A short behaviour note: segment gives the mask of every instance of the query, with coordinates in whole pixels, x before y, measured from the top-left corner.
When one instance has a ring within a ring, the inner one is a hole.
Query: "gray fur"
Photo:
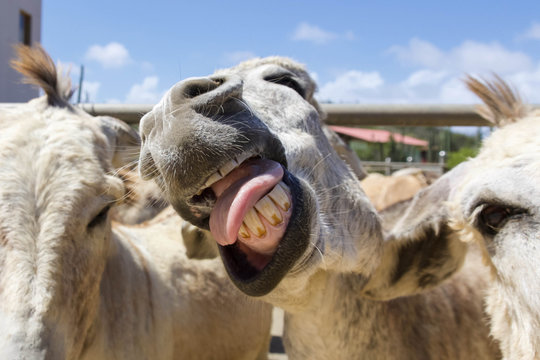
[[[431,258],[454,261],[449,252],[465,253],[460,242],[443,239],[418,247],[426,253],[409,252],[409,263],[399,276],[395,270],[399,263],[398,257],[385,255],[391,242],[395,251],[406,252],[407,241],[385,240],[380,219],[363,192],[356,176],[332,148],[322,128],[320,109],[312,95],[316,87],[304,67],[289,59],[274,57],[248,61],[232,68],[219,71],[207,78],[186,80],[176,84],[141,122],[142,147],[140,163],[141,173],[154,177],[178,212],[197,226],[205,226],[212,206],[212,198],[203,204],[190,203],[191,196],[199,189],[209,175],[239,152],[256,150],[262,157],[269,156],[287,168],[287,175],[297,179],[301,188],[293,190],[293,197],[310,200],[300,210],[305,221],[289,223],[287,232],[293,236],[279,243],[270,264],[294,262],[281,268],[280,278],[262,276],[247,263],[238,260],[229,274],[237,285],[246,292],[245,282],[252,282],[270,292],[261,298],[286,310],[284,342],[290,359],[489,359],[498,358],[498,350],[488,334],[481,296],[485,284],[486,268],[477,268],[478,257],[469,257],[463,270],[440,287],[433,285],[458,270],[463,260],[459,258],[453,267],[439,271],[440,263]],[[373,289],[384,288],[393,278],[395,282],[385,290],[385,300],[371,300],[365,293],[366,284],[374,284]],[[283,251],[282,244],[305,243],[307,238],[307,246]],[[239,275],[248,268],[252,275],[245,280]],[[411,271],[416,282],[402,282]],[[231,255],[221,251],[225,262],[231,262]],[[423,273],[421,285],[416,276]],[[288,81],[280,83],[281,77],[288,77]],[[422,272],[423,268],[432,269],[429,273]],[[371,279],[382,279],[379,284]],[[200,84],[210,84],[202,89]]]

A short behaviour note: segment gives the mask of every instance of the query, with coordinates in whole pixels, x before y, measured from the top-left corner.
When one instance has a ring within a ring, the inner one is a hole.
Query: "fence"
[[[322,109],[327,115],[326,123],[330,125],[353,126],[490,126],[488,122],[476,114],[474,105],[387,105],[333,104],[321,104]],[[91,115],[105,115],[117,117],[129,123],[138,123],[141,117],[151,109],[153,105],[135,104],[80,104],[79,106]]]
[[[384,173],[385,175],[389,175],[395,171],[402,169],[411,167],[418,168],[424,171],[434,173],[440,175],[444,174],[445,164],[443,163],[424,163],[402,162],[388,162],[366,161],[362,161],[362,165],[368,173],[377,172]]]
[[[476,114],[474,105],[372,105],[350,104],[321,104],[322,109],[327,115],[325,122],[330,125],[353,126],[490,126],[488,122]],[[144,114],[152,109],[152,105],[146,104],[79,104],[78,106],[90,114],[96,116],[105,115],[115,117],[132,124],[136,124]],[[0,109],[12,107],[19,105],[14,103],[0,103]]]

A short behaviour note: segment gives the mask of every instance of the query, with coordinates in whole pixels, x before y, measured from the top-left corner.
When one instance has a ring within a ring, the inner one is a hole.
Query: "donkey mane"
[[[49,105],[60,107],[69,107],[69,101],[74,91],[71,87],[71,82],[70,77],[58,71],[52,59],[41,45],[37,44],[31,47],[23,45],[15,45],[15,50],[17,58],[10,62],[11,66],[17,71],[24,75],[23,82],[34,85],[44,90]]]
[[[529,107],[525,105],[517,92],[507,83],[496,74],[493,74],[493,80],[480,80],[469,75],[465,78],[465,83],[468,89],[478,96],[485,104],[477,107],[478,114],[495,125],[501,127],[513,123],[526,116],[530,111]]]

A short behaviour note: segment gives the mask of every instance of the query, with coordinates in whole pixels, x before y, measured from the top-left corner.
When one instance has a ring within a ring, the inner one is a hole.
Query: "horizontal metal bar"
[[[352,105],[338,104],[323,104],[322,107],[328,116],[326,122],[331,125],[354,126],[464,126],[490,126],[489,122],[482,118],[476,113],[474,105],[397,105],[393,104],[385,105],[364,105],[356,104]]]
[[[321,108],[327,115],[325,122],[331,125],[354,126],[389,126],[485,126],[490,124],[476,113],[473,105],[373,105],[347,104],[321,104]],[[137,123],[142,115],[151,110],[152,105],[110,104],[83,104],[78,105],[92,115],[107,115],[116,117],[131,123]]]
[[[441,175],[444,173],[445,163],[432,163],[410,162],[392,162],[370,161],[362,161],[362,165],[368,173],[375,171],[384,171],[387,175],[391,174],[393,170],[397,170],[407,168],[418,168],[424,171],[434,172]]]
[[[122,120],[131,124],[138,124],[143,115],[149,112],[154,106],[150,104],[97,104],[90,103],[86,104],[79,104],[78,106],[91,115],[96,116],[111,116]]]
[[[321,104],[321,108],[327,115],[325,122],[330,125],[353,126],[490,126],[491,124],[476,113],[474,105],[397,105],[393,104],[383,105],[339,104]],[[79,104],[78,106],[90,114],[96,116],[112,116],[133,124],[137,124],[142,116],[151,110],[154,105],[146,104],[90,104]],[[0,109],[4,107],[11,107],[17,104],[0,104]]]

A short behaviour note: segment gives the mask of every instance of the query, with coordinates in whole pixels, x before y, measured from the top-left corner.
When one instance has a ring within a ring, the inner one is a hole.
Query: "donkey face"
[[[122,132],[129,131],[113,119],[99,119],[71,110],[47,106],[43,97],[10,112],[1,114],[0,147],[0,269],[0,352],[3,358],[78,358],[98,307],[100,279],[105,265],[111,231],[108,216],[108,209],[124,195],[124,187],[120,180],[110,175]]]
[[[334,258],[332,254],[346,254],[340,265],[360,264],[362,271],[369,273],[374,265],[373,253],[378,251],[378,221],[352,173],[334,152],[321,127],[320,112],[313,96],[315,85],[303,67],[285,58],[270,58],[249,61],[233,68],[219,71],[207,78],[189,79],[176,84],[141,122],[142,145],[140,163],[141,174],[147,178],[156,178],[171,203],[181,216],[197,226],[210,229],[217,242],[231,278],[245,292],[252,295],[262,295],[270,291],[296,263],[305,268],[315,268],[320,261],[319,252],[326,257],[328,267]],[[366,250],[361,255],[358,247]]]
[[[366,295],[376,298],[386,298],[410,294],[412,290],[422,291],[426,286],[436,285],[454,273],[460,267],[467,250],[466,243],[473,243],[473,255],[480,248],[485,263],[490,267],[493,278],[486,297],[487,311],[491,317],[491,332],[500,343],[504,358],[536,358],[540,353],[540,337],[537,329],[540,323],[540,251],[539,241],[540,207],[540,193],[537,180],[540,176],[540,141],[537,134],[540,130],[540,113],[529,111],[516,94],[502,79],[496,77],[495,81],[483,82],[471,77],[467,81],[468,87],[483,100],[486,106],[481,109],[481,114],[500,127],[485,140],[477,157],[461,164],[415,196],[411,201],[386,210],[382,214],[387,241],[383,264],[389,264],[376,275],[364,289]],[[391,246],[408,242],[408,247]]]
[[[538,157],[540,146],[537,134],[540,129],[540,116],[530,116],[496,131],[486,142],[477,158],[471,160],[473,170],[464,180],[456,195],[454,202],[454,223],[462,238],[478,243],[484,251],[484,258],[491,267],[494,275],[494,283],[487,296],[488,311],[492,317],[492,333],[501,342],[503,352],[507,358],[532,358],[540,355],[540,337],[536,329],[540,322],[540,245],[540,191],[537,180],[540,176],[540,164]]]

